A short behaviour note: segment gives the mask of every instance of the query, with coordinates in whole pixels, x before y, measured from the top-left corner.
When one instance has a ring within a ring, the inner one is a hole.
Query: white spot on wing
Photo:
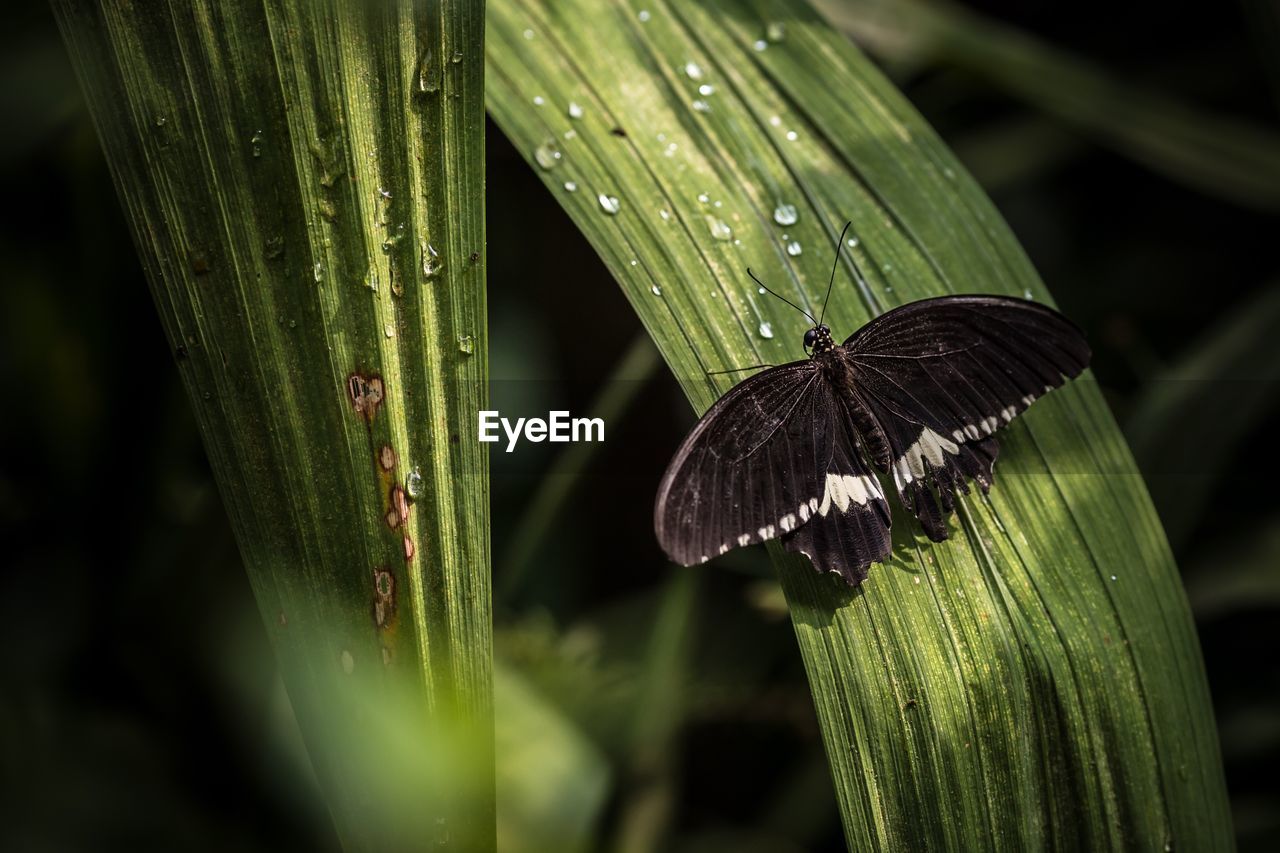
[[[738,542],[739,546],[743,546],[747,545],[750,541],[750,534],[743,534],[738,537]]]
[[[789,532],[796,527],[796,516],[793,514],[788,514],[779,521],[779,525],[784,532]]]
[[[910,446],[903,455],[894,464],[895,483],[900,490],[905,484],[925,477],[926,473],[925,463],[926,459],[933,468],[942,468],[945,463],[945,454],[956,455],[959,451],[957,444],[929,428],[926,427],[917,441]]]
[[[1028,394],[1022,398],[1023,404],[1028,407],[1035,401],[1036,397],[1033,395]]]
[[[847,511],[851,503],[866,504],[872,495],[879,497],[880,493],[873,479],[865,475],[844,475],[828,473],[826,479],[826,486],[822,502],[818,509],[819,514],[825,517],[830,510],[831,504],[834,503],[839,511],[843,512]]]
[[[730,546],[726,544],[722,544],[719,548],[719,554],[722,555],[726,553],[730,550]]]

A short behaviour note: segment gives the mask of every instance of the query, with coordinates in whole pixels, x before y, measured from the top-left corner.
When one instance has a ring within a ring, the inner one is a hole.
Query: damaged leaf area
[[[469,719],[480,732],[492,723],[488,531],[487,456],[475,442],[451,442],[447,424],[469,421],[484,404],[487,371],[484,258],[468,261],[484,238],[483,159],[483,9],[476,4],[324,5],[286,0],[264,4],[199,2],[169,6],[55,0],[54,12],[78,73],[166,333],[174,349],[234,531],[319,783],[344,845],[353,849],[493,849],[492,736],[455,739],[461,767],[419,760],[403,771],[405,744],[425,751],[429,724]],[[406,726],[368,724],[394,707]],[[424,269],[418,246],[430,246],[434,262]],[[436,84],[420,91],[418,73]]]

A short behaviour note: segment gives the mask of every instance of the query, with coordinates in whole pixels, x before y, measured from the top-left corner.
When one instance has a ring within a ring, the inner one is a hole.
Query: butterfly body
[[[853,586],[865,579],[870,563],[883,561],[890,552],[890,510],[878,475],[891,479],[902,503],[934,541],[945,539],[957,492],[967,493],[969,479],[988,490],[999,445],[992,435],[1043,394],[1084,370],[1090,353],[1079,330],[1054,310],[1033,302],[997,296],[950,296],[910,303],[874,319],[839,346],[820,321],[804,335],[810,358],[766,370],[739,383],[707,411],[677,452],[660,485],[655,508],[655,532],[670,558],[688,566],[745,545],[778,538],[787,549],[807,555],[818,570],[837,573]]]

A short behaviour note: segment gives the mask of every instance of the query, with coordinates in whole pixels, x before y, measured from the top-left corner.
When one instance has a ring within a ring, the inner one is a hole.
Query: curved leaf
[[[1220,760],[1197,639],[1167,543],[1115,423],[1093,383],[1083,379],[1050,396],[1007,431],[992,496],[964,499],[949,542],[931,546],[900,511],[896,516],[894,558],[855,593],[774,550],[814,697],[851,848],[1119,847],[1225,848],[1232,844]],[[995,209],[929,128],[863,56],[801,3],[790,0],[671,2],[493,0],[489,14],[487,95],[490,110],[602,256],[697,408],[704,409],[734,381],[705,371],[797,359],[805,319],[749,283],[747,265],[784,295],[811,309],[822,301],[834,238],[849,217],[857,245],[847,246],[827,318],[839,338],[892,305],[939,293],[973,291],[1049,297]]]

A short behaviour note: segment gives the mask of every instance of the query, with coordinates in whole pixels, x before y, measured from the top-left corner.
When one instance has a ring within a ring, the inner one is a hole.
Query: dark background
[[[6,125],[0,137],[0,169],[7,222],[0,243],[0,372],[8,408],[0,423],[0,550],[0,774],[0,848],[33,850],[120,847],[175,849],[323,849],[336,847],[322,807],[305,784],[264,632],[79,92],[47,8],[11,10],[0,52]],[[1269,850],[1280,827],[1280,657],[1274,653],[1280,594],[1280,508],[1275,497],[1277,412],[1254,367],[1280,352],[1280,328],[1238,321],[1274,309],[1278,268],[1274,211],[1248,206],[1109,150],[1088,127],[1067,127],[964,68],[944,62],[904,66],[888,63],[899,85],[986,185],[1066,312],[1091,334],[1096,374],[1122,426],[1138,423],[1151,396],[1180,367],[1213,369],[1181,390],[1194,415],[1171,425],[1181,442],[1134,441],[1184,572],[1206,657],[1241,847]],[[800,661],[766,563],[753,553],[697,576],[681,654],[684,673],[671,727],[656,743],[637,744],[628,714],[643,685],[651,633],[674,573],[651,539],[650,516],[655,481],[692,418],[674,382],[661,370],[635,388],[629,412],[609,423],[608,441],[586,465],[559,463],[546,446],[492,457],[498,651],[596,744],[613,774],[594,837],[607,846],[631,838],[647,803],[664,803],[649,826],[669,849],[842,849],[843,843]],[[501,134],[491,127],[488,156],[491,353],[496,395],[520,393],[533,413],[554,400],[582,413],[641,329],[592,251]],[[1177,11],[1165,3],[1003,2],[968,4],[1097,65],[1118,80],[1276,130],[1280,14],[1248,1]],[[574,489],[529,558],[516,567],[506,546],[548,470],[573,477]],[[1235,344],[1254,354],[1242,364],[1221,366],[1205,355]],[[1234,436],[1213,459],[1197,454],[1227,422]],[[1207,483],[1206,501],[1182,504],[1186,475]],[[1039,143],[1009,146],[1025,131]]]

